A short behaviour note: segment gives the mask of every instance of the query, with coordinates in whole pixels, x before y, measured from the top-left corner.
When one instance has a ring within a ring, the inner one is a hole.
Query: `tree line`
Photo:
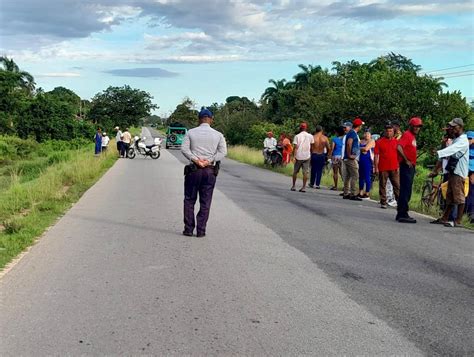
[[[158,106],[152,102],[153,98],[149,93],[138,89],[134,89],[127,85],[120,87],[111,86],[94,96],[91,101],[82,99],[71,90],[64,87],[57,87],[50,91],[45,92],[42,88],[36,88],[36,84],[32,75],[26,71],[22,71],[12,59],[5,57],[0,57],[0,134],[16,135],[25,139],[31,137],[40,142],[48,140],[69,140],[73,138],[92,138],[97,127],[109,131],[117,125],[123,127],[136,126]]]
[[[224,133],[230,145],[243,144],[259,148],[266,132],[271,130],[278,134],[282,132],[294,134],[300,121],[306,121],[313,129],[318,124],[323,126],[327,133],[331,133],[344,122],[359,117],[375,132],[382,131],[385,122],[397,120],[404,126],[412,116],[419,116],[423,118],[425,125],[418,139],[420,147],[427,151],[438,146],[446,123],[454,117],[460,117],[474,129],[474,114],[473,109],[459,91],[446,91],[446,84],[439,78],[426,74],[420,74],[421,67],[400,54],[390,53],[366,63],[351,61],[345,63],[333,62],[331,70],[317,65],[299,65],[299,72],[290,80],[282,79],[269,81],[270,85],[264,92],[258,102],[250,100],[246,97],[228,97],[225,103],[215,103],[208,106],[215,114],[215,126]],[[190,99],[186,98],[171,115],[169,120],[182,122],[190,127],[195,125],[196,112]]]

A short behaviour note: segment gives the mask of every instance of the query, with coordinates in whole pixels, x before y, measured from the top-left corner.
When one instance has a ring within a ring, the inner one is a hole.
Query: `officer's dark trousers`
[[[400,177],[400,189],[399,198],[397,202],[397,218],[407,218],[409,209],[409,202],[411,198],[413,182],[415,174],[415,168],[414,166],[410,168],[409,166],[403,163],[400,163],[400,171],[399,169]]]
[[[185,187],[184,210],[184,223],[186,232],[193,232],[197,222],[197,234],[205,234],[207,222],[208,221],[212,198],[216,180],[213,168],[203,168],[205,169],[200,169],[185,176]],[[199,194],[200,209],[195,220],[194,211],[194,207]]]

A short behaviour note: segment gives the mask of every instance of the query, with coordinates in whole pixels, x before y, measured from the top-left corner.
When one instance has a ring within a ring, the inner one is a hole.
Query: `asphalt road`
[[[160,159],[121,159],[39,242],[17,265],[0,280],[0,355],[165,355],[344,355],[473,355],[474,235],[470,231],[429,225],[427,218],[420,217],[417,225],[403,226],[395,222],[393,210],[381,210],[371,202],[346,202],[329,190],[302,193],[289,191],[289,178],[226,159],[218,179],[207,237],[202,239],[182,237],[182,165],[179,151],[163,151]]]

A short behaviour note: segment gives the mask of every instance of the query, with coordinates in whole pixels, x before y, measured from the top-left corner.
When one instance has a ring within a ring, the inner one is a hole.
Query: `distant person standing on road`
[[[320,184],[324,167],[326,163],[328,153],[330,156],[330,144],[328,139],[323,133],[323,129],[321,125],[317,125],[314,135],[313,134],[314,142],[311,148],[311,171],[310,182],[309,187],[317,189],[320,189]]]
[[[356,118],[352,124],[352,129],[346,134],[345,138],[344,159],[343,163],[344,171],[344,187],[343,198],[358,201],[363,200],[355,194],[357,192],[356,188],[359,178],[359,169],[358,160],[360,153],[360,139],[359,141],[358,133],[364,123],[360,118]]]
[[[121,156],[123,157],[127,157],[128,150],[130,146],[131,140],[131,135],[128,128],[126,128],[122,135],[122,147]]]
[[[332,154],[331,158],[333,173],[333,177],[334,185],[331,190],[337,191],[339,175],[343,176],[342,175],[342,154],[343,146],[344,128],[340,127],[336,129],[336,136],[332,138],[332,142],[331,153]]]
[[[392,124],[386,124],[385,129],[384,136],[376,142],[375,151],[375,172],[379,178],[379,192],[381,208],[386,210],[388,201],[386,189],[388,180],[393,183],[393,191],[396,199],[398,199],[400,190],[399,177],[399,166],[397,149],[398,145],[398,141],[394,136],[394,130]]]
[[[306,192],[306,186],[308,179],[308,175],[310,167],[311,151],[311,146],[314,142],[314,137],[307,132],[308,126],[304,122],[300,124],[300,132],[295,137],[293,142],[294,146],[294,170],[292,180],[292,184],[291,191],[295,191],[297,189],[295,187],[298,173],[302,168],[303,174],[303,185],[299,192]]]
[[[469,218],[471,223],[474,223],[474,131],[469,131],[466,133],[469,143],[469,192],[468,197],[466,203],[466,212]]]
[[[123,136],[122,132],[118,126],[117,125],[114,129],[116,132],[116,145],[119,157],[123,157],[122,154],[122,136]]]
[[[374,162],[374,152],[375,142],[372,138],[370,130],[366,129],[364,133],[364,137],[360,142],[359,172],[359,197],[365,199],[370,198],[370,192],[372,185],[372,176],[374,169],[373,160]]]
[[[99,155],[101,153],[102,145],[102,135],[101,128],[98,128],[94,138],[95,142],[95,155]]]
[[[110,139],[105,131],[104,133],[103,131],[102,138],[102,144],[101,142],[102,148],[102,152],[106,152],[108,147],[109,141],[110,143]]]
[[[293,151],[293,146],[292,146],[290,138],[284,133],[282,135],[282,144],[281,142],[283,149],[283,165],[285,166],[289,164],[291,160],[291,155]]]
[[[412,117],[409,122],[409,129],[405,131],[399,141],[397,146],[399,163],[400,187],[400,192],[397,204],[397,211],[396,220],[401,223],[416,223],[415,219],[409,216],[409,202],[411,198],[417,158],[417,148],[416,137],[420,131],[423,125],[421,118],[417,117]]]
[[[449,227],[461,226],[461,220],[464,213],[466,193],[465,192],[465,181],[469,174],[469,142],[466,134],[464,134],[464,121],[460,118],[455,118],[447,124],[452,128],[454,139],[452,144],[437,152],[439,158],[449,158],[446,166],[449,176],[446,197],[446,207],[441,218],[430,223],[434,223],[443,224]],[[457,205],[457,216],[452,223],[448,221],[451,213]]]
[[[197,231],[195,235],[199,238],[205,236],[207,223],[209,216],[213,193],[221,160],[226,156],[227,152],[226,142],[224,136],[219,132],[210,127],[213,122],[213,115],[211,111],[203,107],[198,115],[199,123],[199,127],[189,130],[184,138],[181,149],[182,153],[191,163],[185,167],[185,176],[184,189],[185,193],[184,202],[184,228],[183,235],[192,237],[195,227]],[[194,207],[199,195],[200,209],[195,220]]]

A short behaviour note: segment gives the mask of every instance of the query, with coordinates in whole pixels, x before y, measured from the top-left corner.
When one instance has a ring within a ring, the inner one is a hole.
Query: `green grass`
[[[293,164],[291,163],[284,167],[273,168],[263,163],[263,158],[262,151],[257,149],[251,148],[244,146],[234,146],[228,148],[228,157],[231,159],[258,167],[268,169],[291,177],[293,173]],[[410,209],[414,211],[435,217],[439,217],[440,213],[438,207],[425,208],[421,203],[421,191],[424,183],[430,170],[423,167],[417,167],[417,173],[414,181],[412,198],[410,204]],[[332,171],[325,170],[323,175],[321,184],[324,186],[331,187],[333,186],[333,178]],[[378,181],[374,181],[370,195],[373,200],[379,201],[379,185]],[[467,228],[474,228],[474,225],[470,224],[468,218],[464,215],[463,222]],[[342,189],[342,179],[339,177],[338,189]],[[301,174],[299,176],[301,179]]]
[[[96,158],[93,153],[93,143],[79,149],[58,151],[53,149],[46,156],[38,157],[32,154],[28,159],[12,162],[7,170],[2,170],[2,177],[7,179],[0,181],[0,269],[30,245],[62,214],[76,202],[86,190],[94,184],[116,160],[115,152],[111,150]]]

